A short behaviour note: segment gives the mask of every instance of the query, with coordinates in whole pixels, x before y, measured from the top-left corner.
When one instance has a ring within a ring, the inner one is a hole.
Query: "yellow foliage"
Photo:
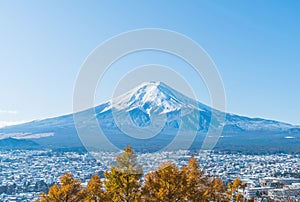
[[[86,195],[85,201],[90,202],[98,202],[105,201],[105,194],[102,188],[102,183],[99,175],[93,175],[88,183],[86,188],[87,190],[87,197]]]
[[[56,185],[56,184],[52,186],[49,190],[49,191],[48,195],[44,193],[41,194],[41,198],[36,201],[41,202],[63,202],[61,201],[68,202],[81,202],[86,196],[86,192],[83,188],[82,190],[81,182],[77,179],[73,178],[72,174],[68,173],[67,173],[60,177],[60,186]]]
[[[186,166],[180,168],[173,163],[169,162],[163,164],[156,170],[145,175],[143,183],[142,182],[143,173],[142,168],[137,162],[137,156],[130,146],[124,148],[124,152],[116,157],[116,165],[112,165],[110,171],[105,171],[103,184],[99,175],[93,175],[85,188],[81,184],[80,180],[74,178],[71,174],[67,173],[61,176],[59,185],[55,184],[50,188],[48,194],[42,193],[40,199],[36,202],[128,202],[204,202],[215,201],[213,202],[245,201],[244,196],[239,191],[240,189],[244,190],[246,186],[240,179],[236,179],[225,187],[221,179],[212,177],[205,175],[205,170],[201,169],[199,161],[195,157],[190,158]],[[253,201],[252,199],[247,201]]]
[[[179,201],[184,201],[185,197],[184,195],[185,191],[186,183],[187,183],[184,177],[183,172],[179,170],[177,166],[172,163],[166,163],[161,165],[159,169],[156,171],[148,173],[145,177],[145,184],[143,188],[144,198],[145,201],[157,202],[162,201],[168,202]]]
[[[106,193],[107,198],[109,198],[109,201],[118,202],[137,202],[141,200],[141,184],[142,170],[141,166],[137,164],[137,157],[135,153],[129,145],[124,150],[123,154],[116,157],[117,166],[111,166],[111,170],[105,172],[105,180],[104,182]]]

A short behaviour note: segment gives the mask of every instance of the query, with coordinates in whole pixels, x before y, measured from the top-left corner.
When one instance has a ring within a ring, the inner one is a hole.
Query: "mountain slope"
[[[39,146],[36,142],[29,140],[23,140],[11,138],[7,138],[5,139],[1,139],[0,142],[0,149],[9,149],[7,150],[14,149],[41,149],[40,144]]]
[[[184,95],[161,82],[148,82],[142,84],[122,95],[110,101],[80,113],[85,118],[83,126],[90,133],[95,133],[95,131],[89,123],[96,119],[109,140],[121,147],[130,144],[142,150],[147,150],[147,147],[158,147],[173,139],[179,129],[188,131],[193,130],[198,131],[198,135],[194,143],[193,147],[198,149],[209,127],[211,120],[212,109],[207,106]],[[250,118],[232,114],[228,114],[215,110],[217,116],[226,115],[225,123],[219,123],[213,127],[224,125],[223,134],[216,148],[220,150],[235,150],[232,148],[243,147],[246,152],[254,150],[256,144],[268,151],[268,143],[274,143],[272,151],[276,151],[276,144],[280,145],[290,151],[299,148],[297,144],[300,140],[299,136],[300,128],[292,125],[276,121],[257,118]],[[44,146],[52,148],[69,147],[77,147],[82,145],[76,131],[72,114],[48,119],[35,121],[19,125],[0,128],[0,138],[4,138],[11,137],[21,139],[30,139]],[[147,130],[161,129],[157,137],[153,137],[151,144],[146,147],[144,141],[138,140],[137,138],[127,137],[122,129],[131,129],[135,127],[141,129],[142,133],[147,133]],[[246,142],[250,144],[242,146]]]

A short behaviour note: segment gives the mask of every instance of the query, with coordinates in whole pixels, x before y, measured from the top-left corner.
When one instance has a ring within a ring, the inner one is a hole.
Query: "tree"
[[[56,202],[60,202],[62,197],[61,193],[60,192],[60,187],[59,189],[58,185],[54,184],[55,185],[51,186],[49,190],[48,195],[44,193],[42,193],[40,194],[41,198],[36,201],[38,202],[49,202],[51,201]]]
[[[233,200],[237,202],[242,201],[240,202],[244,201],[244,197],[243,194],[239,193],[238,191],[239,189],[243,189],[243,192],[246,187],[246,184],[244,184],[241,182],[243,181],[238,178],[236,178],[232,183],[228,183],[227,187],[228,187],[227,193],[227,197],[230,201],[230,199],[235,199]]]
[[[207,189],[206,189],[204,194],[204,198],[209,201],[214,201],[218,202],[222,201],[226,201],[225,192],[226,190],[224,185],[221,179],[219,178],[212,178],[208,184],[209,184]]]
[[[73,174],[67,173],[60,177],[60,186],[56,185],[56,184],[51,187],[48,194],[42,193],[40,199],[36,201],[38,202],[78,202],[83,201],[83,200],[86,196],[86,191],[82,188],[80,180],[73,178]]]
[[[198,202],[204,200],[204,193],[207,186],[207,177],[204,176],[205,171],[200,169],[200,165],[199,161],[196,158],[192,157],[189,160],[187,165],[182,167],[182,171],[186,177],[186,181],[185,194],[188,201],[194,202]]]
[[[236,179],[225,187],[221,179],[205,175],[204,169],[201,169],[199,161],[193,157],[189,159],[188,164],[180,168],[171,162],[161,164],[157,170],[150,172],[145,176],[143,188],[141,180],[143,173],[142,167],[137,162],[137,156],[130,146],[127,146],[122,154],[116,156],[116,165],[112,165],[110,171],[105,171],[104,187],[99,175],[93,175],[85,188],[81,187],[81,181],[74,178],[71,174],[67,173],[60,177],[60,181],[59,185],[55,184],[50,188],[48,194],[42,193],[40,199],[36,202],[99,202],[103,201],[120,202],[202,202],[214,201],[217,202],[230,201],[234,201],[238,202],[245,201],[243,194],[246,187],[239,178]],[[243,189],[243,193],[239,193],[239,189]],[[253,199],[248,199],[249,202],[253,201]]]
[[[93,175],[88,183],[86,188],[87,192],[86,201],[91,202],[97,202],[106,201],[105,194],[103,190],[102,189],[102,183],[99,175]]]
[[[178,169],[174,164],[169,162],[161,165],[158,170],[148,173],[145,177],[145,183],[143,189],[143,195],[145,201],[153,202],[157,202],[162,201],[167,202],[186,201],[186,195],[185,197],[187,182],[185,173]]]
[[[104,173],[105,179],[104,183],[107,197],[114,202],[135,202],[141,200],[141,178],[143,174],[142,168],[137,162],[137,156],[130,146],[129,146],[124,149],[123,154],[116,157],[116,166],[112,165],[111,167],[111,171],[107,171]]]

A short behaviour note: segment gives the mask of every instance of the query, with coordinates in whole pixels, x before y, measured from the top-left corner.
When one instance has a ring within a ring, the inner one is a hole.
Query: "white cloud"
[[[29,121],[0,121],[0,128],[7,126],[15,125],[20,124],[27,122]]]
[[[54,136],[54,133],[50,132],[51,133],[39,133],[35,134],[27,133],[12,133],[4,134],[0,134],[0,139],[3,139],[11,137],[11,138],[20,139],[36,139],[46,137]]]
[[[18,112],[14,110],[1,110],[0,108],[0,114],[18,114]]]

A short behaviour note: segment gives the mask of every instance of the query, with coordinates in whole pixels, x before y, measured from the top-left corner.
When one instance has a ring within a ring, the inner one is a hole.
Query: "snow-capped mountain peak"
[[[256,152],[262,148],[268,152],[274,152],[274,149],[277,145],[278,151],[291,151],[295,152],[299,151],[300,127],[275,121],[258,118],[251,118],[219,111],[212,108],[184,95],[161,82],[147,82],[139,85],[128,92],[110,101],[76,114],[72,114],[30,122],[19,125],[0,128],[0,139],[8,137],[21,138],[25,135],[30,139],[46,147],[52,148],[82,146],[75,127],[79,128],[86,135],[95,143],[94,138],[99,136],[98,124],[105,133],[106,137],[116,145],[123,147],[130,143],[136,148],[141,148],[142,151],[147,151],[153,149],[161,148],[161,145],[168,145],[176,136],[178,131],[182,131],[183,139],[189,135],[191,131],[197,131],[197,136],[193,145],[202,145],[202,138],[210,128],[217,129],[221,126],[224,126],[220,143],[225,151],[232,150]],[[214,111],[216,116],[226,115],[224,122],[218,122],[218,117],[212,117]],[[74,120],[75,115],[80,117],[76,127]],[[149,143],[145,144],[145,137],[149,137]],[[154,137],[148,135],[159,134]]]
[[[152,82],[145,82],[139,85],[126,93],[115,98],[111,101],[109,106],[101,112],[107,111],[112,108],[119,110],[124,110],[129,111],[135,108],[139,108],[144,110],[148,114],[154,111],[161,113],[166,113],[179,110],[183,108],[194,108],[198,109],[198,104],[192,99],[186,96],[171,88],[162,82],[150,81]]]

